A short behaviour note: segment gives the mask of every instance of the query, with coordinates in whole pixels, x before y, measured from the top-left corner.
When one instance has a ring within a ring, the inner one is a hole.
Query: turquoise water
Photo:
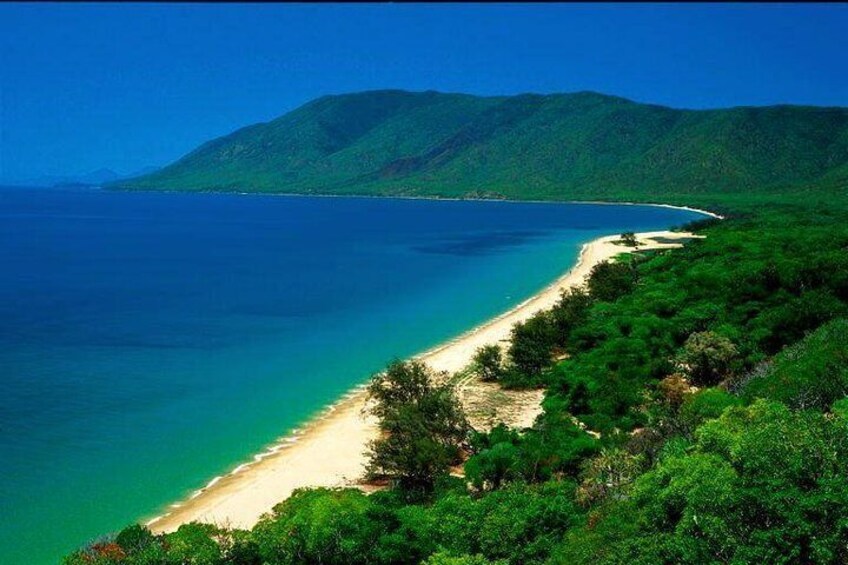
[[[393,359],[419,353],[502,312],[543,288],[575,262],[581,244],[602,234],[665,228],[702,217],[696,213],[655,207],[372,199],[116,193],[89,191],[0,189],[0,492],[0,564],[58,563],[60,556],[101,535],[162,512],[164,507],[245,461]]]

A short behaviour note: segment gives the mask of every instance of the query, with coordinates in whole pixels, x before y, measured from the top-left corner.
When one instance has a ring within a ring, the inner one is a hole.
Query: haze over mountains
[[[252,125],[209,142],[153,174],[111,184],[114,188],[195,191],[230,191],[317,194],[350,194],[568,199],[573,198],[646,198],[711,194],[843,191],[848,185],[848,109],[835,107],[774,106],[703,110],[680,110],[589,92],[565,94],[484,97],[461,94],[387,90],[321,97],[270,122]]]
[[[113,182],[151,174],[159,170],[159,167],[151,166],[126,174],[122,174],[108,168],[101,168],[82,175],[43,175],[38,177],[7,181],[5,182],[12,185],[23,186],[51,187],[71,185],[88,186],[99,186],[104,184]]]

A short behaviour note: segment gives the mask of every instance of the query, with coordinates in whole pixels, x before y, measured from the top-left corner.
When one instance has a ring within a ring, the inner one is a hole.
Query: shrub
[[[368,554],[376,543],[380,532],[380,524],[369,517],[371,503],[365,495],[356,489],[331,489],[322,488],[311,490],[298,490],[288,499],[275,507],[271,516],[262,519],[254,529],[253,536],[262,562],[283,565],[306,563],[322,563],[328,565],[344,565],[368,562]]]
[[[713,386],[730,375],[734,364],[738,357],[738,353],[735,346],[730,340],[711,331],[693,333],[687,339],[678,357],[678,361],[692,384],[698,386]]]
[[[554,306],[551,311],[551,321],[555,334],[554,342],[558,345],[564,347],[569,343],[572,330],[585,323],[593,300],[585,290],[578,288],[572,288],[562,292],[560,300]]]
[[[603,301],[612,302],[632,291],[637,279],[636,271],[630,261],[625,262],[603,262],[594,266],[588,280],[588,286],[590,297]]]
[[[550,365],[552,351],[555,344],[556,336],[549,314],[545,312],[540,312],[522,323],[518,323],[513,327],[509,355],[512,364],[517,371],[529,377],[536,377],[540,375],[543,369]]]
[[[187,563],[193,565],[217,565],[221,557],[221,550],[214,537],[218,532],[218,528],[212,525],[193,522],[179,527],[177,531],[166,535],[165,539],[168,559],[175,563]]]
[[[795,409],[811,409],[826,410],[836,401],[848,396],[848,320],[840,319],[826,324],[798,343],[785,349],[743,386],[740,394],[747,399],[764,398],[780,401]]]
[[[485,345],[477,350],[474,356],[473,361],[476,373],[481,380],[487,382],[499,381],[503,375],[504,371],[503,362],[503,355],[501,347],[497,345]]]
[[[625,232],[620,235],[620,238],[617,243],[625,246],[632,247],[638,247],[639,243],[637,238],[634,232]]]

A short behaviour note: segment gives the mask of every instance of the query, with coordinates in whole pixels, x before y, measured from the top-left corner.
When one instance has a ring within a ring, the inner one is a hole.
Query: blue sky
[[[203,142],[247,124],[268,120],[324,94],[383,88],[498,94],[592,90],[675,107],[698,108],[785,103],[848,106],[848,5],[669,5],[554,5],[409,5],[401,4],[333,5],[0,4],[0,181],[49,175],[82,174],[105,166],[123,173],[172,161]]]

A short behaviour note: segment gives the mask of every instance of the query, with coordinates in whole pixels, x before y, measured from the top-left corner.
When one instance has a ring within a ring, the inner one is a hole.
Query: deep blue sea
[[[604,234],[665,228],[703,217],[693,212],[642,206],[105,192],[96,190],[0,189],[0,564],[46,565],[86,542],[138,520],[148,518],[246,460],[395,358],[415,354],[457,335],[524,300],[570,268],[584,242]]]

